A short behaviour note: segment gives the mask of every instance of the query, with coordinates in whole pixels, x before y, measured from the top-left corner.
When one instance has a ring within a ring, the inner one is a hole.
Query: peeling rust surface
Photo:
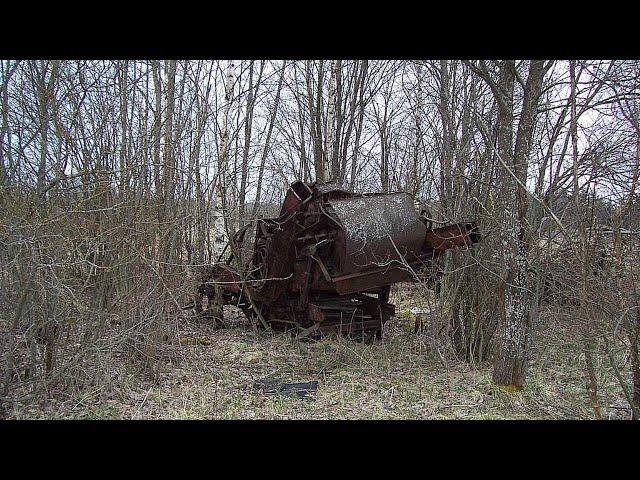
[[[342,275],[388,266],[394,268],[402,266],[408,256],[415,258],[422,248],[427,228],[420,220],[413,206],[413,197],[405,193],[387,194],[333,201],[329,202],[344,229],[346,244],[342,266]]]

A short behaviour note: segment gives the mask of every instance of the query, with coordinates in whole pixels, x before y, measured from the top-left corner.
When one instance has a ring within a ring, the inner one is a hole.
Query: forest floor
[[[428,335],[413,333],[414,321],[403,314],[410,305],[409,300],[396,298],[398,315],[386,325],[384,339],[374,344],[365,344],[338,337],[330,337],[314,342],[302,342],[285,333],[255,332],[246,319],[232,308],[228,313],[229,320],[227,328],[217,329],[185,320],[180,329],[181,347],[162,364],[161,372],[154,382],[114,361],[109,363],[109,372],[73,395],[56,395],[45,403],[16,406],[5,414],[7,418],[175,419],[590,419],[594,416],[585,391],[584,361],[577,342],[572,341],[570,333],[551,318],[544,319],[539,326],[525,389],[517,393],[508,393],[492,385],[490,364],[473,367],[456,359]],[[629,418],[620,389],[603,356],[597,365],[600,401],[605,418]],[[286,381],[319,381],[317,392],[306,398],[256,393],[252,388],[253,382],[265,378],[276,378]]]

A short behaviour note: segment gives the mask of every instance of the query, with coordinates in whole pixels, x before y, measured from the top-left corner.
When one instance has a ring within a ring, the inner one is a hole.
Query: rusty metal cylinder
[[[329,201],[331,213],[337,220],[341,228],[335,243],[337,273],[334,279],[339,293],[347,293],[375,288],[411,278],[411,274],[406,264],[416,259],[423,249],[426,233],[426,227],[415,210],[413,197],[405,193],[394,194],[380,194]]]

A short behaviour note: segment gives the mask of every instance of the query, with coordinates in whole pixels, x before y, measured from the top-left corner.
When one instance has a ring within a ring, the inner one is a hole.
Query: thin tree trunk
[[[39,71],[38,90],[38,99],[40,122],[40,136],[41,140],[40,151],[40,157],[37,175],[37,190],[39,202],[44,201],[45,187],[47,164],[47,152],[49,144],[48,134],[50,119],[50,113],[49,108],[51,99],[54,94],[53,87],[57,77],[59,61],[52,61],[49,80],[46,79],[46,73],[47,69],[44,61],[39,61],[40,67]]]
[[[331,159],[330,163],[331,167],[331,178],[335,181],[342,183],[342,173],[340,167],[339,159],[340,141],[343,121],[342,102],[342,60],[337,60],[334,65],[334,84],[335,88],[334,95],[332,102],[334,106],[333,109],[335,117],[335,123],[332,132],[332,138],[330,143]]]
[[[241,168],[241,182],[239,191],[238,220],[238,228],[241,227],[240,223],[244,220],[245,210],[245,203],[248,173],[249,153],[250,146],[253,120],[254,98],[253,75],[254,61],[251,61],[249,68],[249,86],[247,96],[247,102],[245,116],[244,143],[243,154]]]
[[[453,126],[451,117],[450,106],[449,65],[447,60],[440,60],[439,70],[440,76],[439,102],[438,106],[440,113],[443,131],[442,142],[441,169],[441,189],[443,210],[450,219],[453,215],[452,178],[454,148],[453,139]]]
[[[252,217],[256,216],[260,202],[265,162],[270,150],[272,133],[276,117],[281,96],[281,92],[284,78],[285,68],[285,64],[284,62],[281,70],[273,108],[268,129],[259,169],[258,175],[256,195],[255,201],[253,206]]]
[[[360,69],[357,64],[354,67],[350,103],[348,116],[349,120],[343,141],[342,140],[341,152],[339,152],[340,170],[341,181],[344,181],[346,175],[347,159],[348,148],[355,123],[356,115],[356,109],[360,85]]]
[[[163,195],[162,182],[160,171],[161,160],[160,156],[161,152],[162,118],[162,86],[160,74],[160,62],[155,59],[152,63],[152,70],[154,85],[154,96],[155,100],[154,107],[154,121],[153,136],[154,140],[153,149],[153,165],[155,192],[158,197],[162,198]]]
[[[123,193],[127,189],[129,181],[127,167],[129,166],[128,151],[128,114],[127,110],[128,88],[128,59],[119,64],[118,73],[120,100],[120,112],[121,134],[120,157],[120,170],[119,174],[120,178],[120,192]]]
[[[365,107],[363,99],[364,93],[365,78],[368,70],[368,61],[364,60],[361,65],[360,86],[359,101],[358,124],[356,128],[356,134],[353,149],[353,154],[351,168],[350,188],[354,189],[356,178],[361,135],[362,131],[364,115],[364,107]]]
[[[10,80],[20,62],[16,60],[13,64],[8,60],[5,67],[4,61],[2,61],[3,71],[2,70],[3,82],[0,86],[2,103],[2,125],[0,129],[0,185],[1,187],[10,181],[8,172],[13,169],[12,146],[12,135],[9,135],[9,121],[8,116],[9,108],[8,93]],[[5,149],[6,151],[6,161],[5,158]],[[6,148],[5,145],[5,137],[6,139]]]
[[[311,61],[307,61],[306,66],[306,77],[308,98],[311,121],[311,127],[312,137],[314,144],[314,165],[316,181],[323,182],[327,181],[327,176],[326,167],[323,150],[322,121],[322,104],[323,94],[322,90],[323,78],[323,61],[320,59],[317,86],[315,94],[315,103],[314,105],[313,92],[311,82],[312,80]]]

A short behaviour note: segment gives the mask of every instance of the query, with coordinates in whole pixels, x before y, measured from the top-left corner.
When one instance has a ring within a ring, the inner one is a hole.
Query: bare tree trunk
[[[264,168],[271,144],[271,137],[276,117],[281,96],[281,92],[283,83],[286,63],[283,63],[279,78],[277,90],[266,138],[260,164],[257,183],[256,196],[252,213],[252,217],[256,216],[261,197],[262,184],[263,180]]]
[[[335,124],[332,130],[332,140],[329,144],[331,149],[331,178],[341,184],[342,182],[342,173],[340,167],[339,157],[341,133],[343,120],[342,103],[342,60],[337,60],[334,65],[334,71],[333,75],[334,81],[334,95],[330,102],[334,105],[333,110],[335,117]]]
[[[389,167],[390,147],[391,147],[389,127],[389,105],[391,92],[389,91],[385,92],[383,111],[381,114],[376,107],[375,109],[377,127],[380,140],[380,147],[381,151],[379,172],[382,191],[386,193],[390,190]]]
[[[51,72],[47,81],[46,75],[47,67],[44,60],[39,61],[40,67],[38,73],[38,101],[40,121],[40,136],[41,140],[40,151],[40,158],[37,175],[37,190],[39,202],[44,201],[45,187],[47,164],[47,152],[49,145],[48,134],[50,119],[50,113],[49,108],[51,100],[54,94],[53,87],[58,75],[59,61],[51,61]]]
[[[294,64],[294,76],[296,88],[295,90],[295,94],[297,102],[297,110],[298,126],[300,138],[300,177],[302,181],[307,182],[311,177],[309,165],[309,161],[306,148],[305,125],[305,119],[303,105],[301,99],[301,95],[299,86],[297,64]]]
[[[229,156],[229,123],[230,109],[233,96],[234,66],[233,61],[228,61],[225,79],[225,100],[223,118],[223,125],[221,135],[221,146],[220,153],[218,157],[218,164],[215,205],[214,210],[214,249],[215,262],[221,261],[225,246],[228,242],[228,238],[226,226],[226,195],[227,177],[226,172],[228,168]],[[214,285],[214,298],[212,299],[207,312],[214,322],[224,322],[223,312],[222,291],[221,285]]]
[[[215,232],[214,249],[216,257],[220,257],[227,242],[227,237],[225,215],[225,197],[227,182],[226,172],[228,167],[229,157],[229,120],[230,110],[233,94],[234,66],[233,62],[229,61],[227,67],[225,83],[225,100],[223,118],[223,127],[221,135],[221,152],[218,158],[218,168],[214,228]]]
[[[306,73],[307,93],[311,122],[311,134],[314,145],[314,165],[316,180],[324,183],[327,179],[326,165],[323,151],[322,132],[322,113],[323,109],[322,105],[323,91],[322,93],[323,75],[323,62],[321,59],[319,66],[317,89],[315,93],[315,105],[311,81],[312,83],[311,61],[306,61]]]
[[[9,134],[9,121],[8,116],[9,108],[8,93],[10,80],[20,62],[19,60],[12,63],[7,59],[6,66],[2,60],[2,84],[0,88],[2,104],[2,124],[0,130],[0,187],[9,182],[9,176],[8,171],[12,169],[13,165],[12,156],[12,135]],[[6,149],[6,161],[5,158],[5,147]],[[6,148],[5,145],[5,137],[6,139]]]
[[[368,68],[368,61],[364,60],[361,65],[360,84],[359,101],[358,122],[353,150],[353,154],[351,168],[350,188],[353,189],[355,185],[357,170],[359,149],[364,117],[364,102],[363,100],[365,80]]]
[[[120,158],[120,170],[119,174],[120,178],[120,192],[124,193],[128,186],[129,180],[129,174],[127,170],[129,165],[128,152],[128,133],[129,129],[128,124],[127,100],[129,96],[128,93],[128,60],[124,60],[118,67],[118,74],[120,97],[120,111],[121,133]]]
[[[419,158],[422,140],[422,113],[423,109],[422,74],[422,65],[418,64],[416,67],[416,100],[415,121],[413,141],[414,142],[412,152],[413,152],[411,165],[411,169],[409,174],[408,189],[415,196],[417,196],[420,186],[418,169],[419,171]]]
[[[506,231],[505,263],[507,268],[504,292],[504,321],[501,329],[500,346],[494,364],[493,380],[498,385],[517,390],[523,387],[526,371],[531,331],[531,325],[528,268],[529,235],[526,217],[528,205],[527,193],[525,189],[529,158],[543,76],[543,61],[530,61],[529,73],[524,91],[523,106],[517,131],[515,148],[511,165],[503,158],[510,172],[505,172],[503,180],[507,186],[505,198],[506,224],[510,231]],[[502,67],[501,82],[502,92],[512,92],[516,72],[514,63],[504,61]],[[504,122],[498,126],[503,129],[499,134],[500,154],[506,153],[511,142],[511,127]],[[511,120],[514,95],[508,94],[501,107],[504,111],[503,120]]]
[[[446,215],[450,217],[453,216],[452,179],[454,147],[453,138],[453,124],[451,116],[450,105],[449,64],[447,60],[440,60],[439,70],[440,76],[439,102],[438,107],[440,113],[443,131],[442,140],[441,171],[441,182],[442,208]]]
[[[597,419],[603,419],[598,399],[598,384],[594,366],[592,353],[595,349],[591,329],[591,324],[593,320],[590,309],[587,308],[588,300],[588,285],[590,273],[589,262],[589,257],[587,253],[587,245],[585,225],[586,220],[579,195],[578,172],[578,140],[576,102],[577,79],[576,75],[575,60],[570,60],[570,133],[572,149],[573,173],[573,212],[577,219],[577,226],[579,242],[578,259],[581,269],[579,303],[585,320],[581,326],[583,346],[583,352],[585,360],[585,371],[587,380],[586,387],[589,400]]]
[[[225,99],[223,118],[223,125],[221,135],[221,147],[218,159],[217,181],[216,185],[214,213],[214,249],[215,262],[221,261],[225,246],[227,243],[226,218],[226,195],[227,177],[226,172],[228,167],[229,157],[229,120],[230,110],[233,94],[234,66],[233,61],[228,61],[225,79]],[[212,317],[214,322],[223,321],[222,294],[222,288],[218,285],[214,285],[214,297],[209,307],[208,315]]]
[[[249,68],[249,84],[247,96],[247,102],[245,116],[244,145],[241,169],[241,182],[239,191],[238,220],[238,228],[241,227],[240,222],[244,221],[245,209],[245,203],[247,183],[249,156],[249,150],[251,142],[251,137],[253,120],[254,100],[255,96],[253,84],[253,77],[254,61],[251,61]]]
[[[160,62],[155,59],[152,63],[152,70],[154,85],[154,94],[155,102],[153,130],[153,136],[154,140],[153,149],[153,165],[155,192],[157,196],[161,198],[163,194],[162,184],[160,170],[161,160],[160,156],[161,152],[162,118],[162,86],[160,72]]]
[[[636,310],[637,313],[635,319],[635,328],[629,329],[628,334],[630,345],[631,372],[632,376],[632,383],[633,389],[632,398],[635,408],[631,410],[634,412],[633,418],[636,420],[640,420],[640,419],[635,413],[636,411],[640,411],[640,355],[638,346],[640,342],[640,311]]]
[[[166,218],[171,218],[174,214],[173,201],[174,203],[174,185],[175,165],[173,139],[174,121],[175,90],[176,60],[169,60],[166,65],[167,73],[166,105],[165,118],[163,161],[163,196],[165,203]]]
[[[355,123],[356,115],[356,108],[358,99],[358,95],[360,87],[360,70],[357,63],[354,67],[352,77],[352,87],[350,91],[345,93],[346,98],[350,95],[348,118],[349,119],[339,155],[341,181],[344,181],[346,175],[347,159],[348,148]]]
[[[324,177],[328,180],[332,180],[334,174],[332,160],[332,150],[334,134],[335,101],[336,95],[336,69],[337,61],[329,61],[329,69],[330,73],[328,99],[327,102],[327,115],[325,131],[325,142],[323,150],[324,156],[323,161]]]

